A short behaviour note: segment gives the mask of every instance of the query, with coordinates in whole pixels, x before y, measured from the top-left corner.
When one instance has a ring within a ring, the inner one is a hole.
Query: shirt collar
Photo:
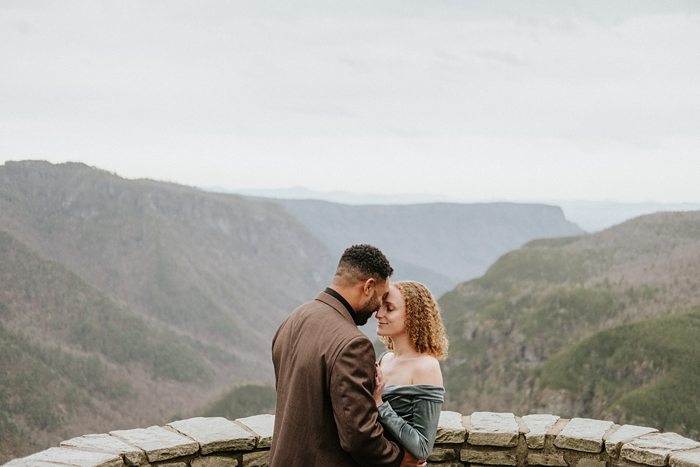
[[[352,307],[343,296],[333,289],[329,287],[325,288],[325,293],[326,293],[336,298],[339,302],[343,304],[350,314],[354,322],[357,324],[355,317],[356,317],[356,313]]]

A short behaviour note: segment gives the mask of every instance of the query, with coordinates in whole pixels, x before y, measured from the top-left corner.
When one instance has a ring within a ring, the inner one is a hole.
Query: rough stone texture
[[[579,451],[595,453],[601,452],[603,447],[603,437],[608,430],[613,426],[613,422],[599,420],[579,418],[574,418],[568,423],[554,441],[554,445],[560,448],[569,449]]]
[[[238,460],[232,457],[223,456],[217,455],[210,455],[196,458],[190,463],[191,467],[238,467]]]
[[[475,412],[470,416],[471,428],[468,437],[468,443],[474,445],[480,445],[506,447],[512,447],[517,445],[519,430],[515,417],[512,413]]]
[[[266,414],[243,418],[235,420],[253,431],[259,438],[257,444],[257,448],[269,448],[271,445],[272,436],[274,427],[274,415]]]
[[[515,450],[501,451],[489,451],[473,449],[462,449],[460,452],[460,460],[474,464],[494,465],[517,466],[517,458]]]
[[[567,467],[567,464],[562,454],[557,452],[549,453],[548,454],[537,452],[528,452],[527,457],[527,465],[551,466],[554,467]]]
[[[581,458],[576,461],[573,467],[606,467],[606,463],[604,460],[596,459],[585,458]]]
[[[620,453],[620,449],[622,444],[644,435],[657,432],[658,430],[652,428],[626,424],[620,427],[609,436],[605,437],[605,449],[609,456],[614,457],[618,457]]]
[[[552,438],[552,445],[554,440],[568,424],[571,420],[570,419],[560,418],[550,430],[547,434],[546,439]]]
[[[440,415],[435,443],[452,443],[461,444],[465,442],[467,431],[462,423],[462,415],[456,412],[448,411],[442,411]]]
[[[516,416],[516,422],[518,426],[519,436],[527,434],[530,430],[524,422],[521,417]]]
[[[29,467],[49,465],[62,465],[82,467],[122,467],[124,464],[120,456],[113,454],[75,449],[64,447],[53,447],[26,457],[9,462],[4,466],[21,467]]]
[[[611,460],[609,464],[610,467],[643,467],[643,465],[635,462],[628,461],[619,457],[618,458]]]
[[[256,437],[239,425],[223,417],[197,417],[188,419],[172,422],[167,425],[171,427],[193,439],[199,443],[201,448],[201,453],[204,455],[215,452],[228,450],[237,451],[248,451],[254,449],[256,444]]]
[[[428,459],[430,467],[488,467],[492,466],[597,467],[700,467],[700,443],[673,433],[659,433],[653,428],[630,425],[619,426],[607,421],[584,419],[567,420],[551,415],[527,415],[521,418],[507,413],[475,412],[471,417],[445,411],[441,414],[435,447]],[[173,422],[165,427],[115,431],[110,434],[90,434],[64,441],[61,445],[5,464],[9,467],[124,467],[124,461],[129,466],[178,467],[267,467],[269,462],[269,449],[274,423],[274,415],[262,415],[231,421],[220,417],[206,418],[200,417]]]
[[[688,450],[700,447],[700,443],[696,441],[686,438],[674,433],[657,433],[642,436],[623,445],[620,452],[621,457],[627,460],[653,466],[664,466],[668,457],[673,451]]]
[[[36,460],[25,458],[19,458],[2,465],[4,467],[8,466],[13,467],[55,467],[58,465],[69,465],[67,464],[58,464],[51,462]]]
[[[544,448],[546,435],[561,417],[547,414],[534,414],[532,415],[527,415],[522,417],[522,420],[527,427],[529,431],[525,433],[525,437],[528,448],[533,449],[539,449]]]
[[[242,467],[268,467],[269,457],[269,451],[257,451],[259,452],[244,453],[242,461]]]
[[[471,430],[471,416],[469,415],[467,416],[463,416],[462,419],[462,424],[465,428],[468,434]]]
[[[690,451],[684,451],[676,453],[670,455],[669,461],[670,467],[700,467],[700,450],[694,450]]]
[[[145,451],[149,462],[152,462],[170,459],[195,453],[199,450],[199,444],[193,440],[185,436],[158,426],[152,426],[144,429],[120,430],[110,432],[111,435],[119,438]]]
[[[427,461],[437,462],[457,460],[459,456],[456,450],[451,448],[434,447],[432,452],[428,458]]]
[[[108,434],[88,434],[83,436],[74,438],[61,442],[59,446],[78,448],[85,450],[95,451],[123,456],[127,465],[140,465],[146,463],[146,456],[145,452],[135,447],[130,445],[119,439]]]

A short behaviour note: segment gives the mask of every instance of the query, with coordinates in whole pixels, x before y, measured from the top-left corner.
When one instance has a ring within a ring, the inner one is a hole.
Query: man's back
[[[270,460],[271,467],[294,466],[394,466],[399,464],[402,456],[401,450],[383,436],[371,393],[374,373],[374,353],[370,340],[357,329],[347,310],[337,299],[322,292],[315,300],[299,307],[280,327],[273,341],[272,351],[277,385],[277,404],[273,442]]]

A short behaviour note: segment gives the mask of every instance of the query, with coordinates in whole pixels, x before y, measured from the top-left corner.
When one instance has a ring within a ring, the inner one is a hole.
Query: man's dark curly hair
[[[384,281],[393,274],[393,269],[385,255],[377,248],[368,244],[357,244],[350,247],[345,250],[341,257],[335,274],[336,278],[348,280],[352,277],[356,281],[364,281],[371,277],[379,281]]]

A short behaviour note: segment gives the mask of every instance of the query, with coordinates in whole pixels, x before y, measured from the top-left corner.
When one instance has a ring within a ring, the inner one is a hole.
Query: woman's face
[[[406,312],[404,299],[398,288],[392,285],[389,288],[388,294],[383,304],[376,314],[376,318],[378,322],[377,334],[380,336],[393,337],[406,332]]]

